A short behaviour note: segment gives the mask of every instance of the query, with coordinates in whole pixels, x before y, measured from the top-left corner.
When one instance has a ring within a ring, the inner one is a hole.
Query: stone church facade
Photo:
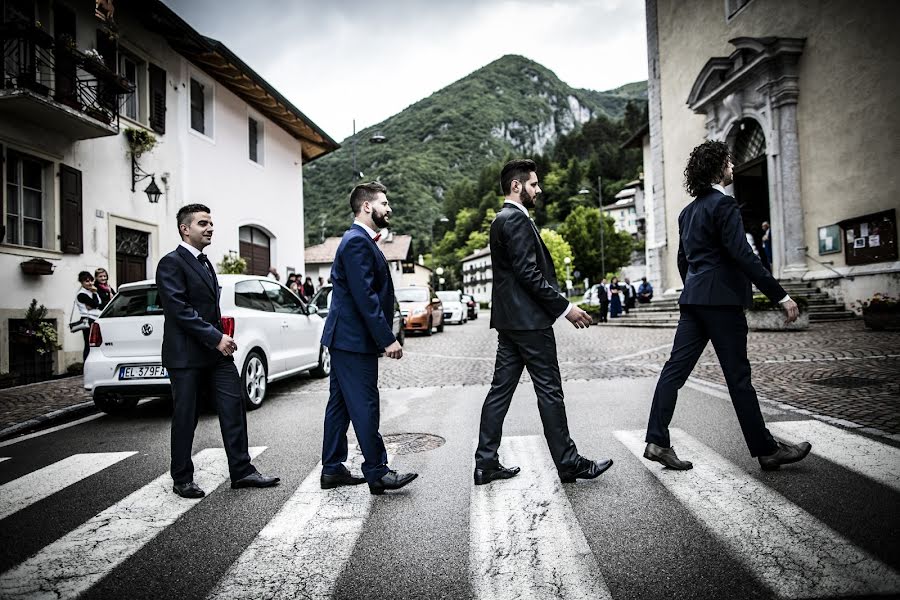
[[[647,264],[656,266],[649,276],[670,291],[682,287],[676,264],[678,241],[677,215],[691,199],[683,189],[683,172],[690,150],[705,139],[727,141],[734,155],[735,181],[729,190],[741,206],[745,226],[762,248],[762,222],[770,222],[772,272],[781,279],[811,281],[847,304],[877,292],[900,293],[900,266],[897,235],[900,141],[900,38],[893,29],[900,20],[900,4],[888,0],[863,3],[844,0],[806,2],[799,0],[646,0],[649,72],[650,144],[647,187],[652,187],[654,210],[646,215],[656,233],[654,243],[647,246]]]

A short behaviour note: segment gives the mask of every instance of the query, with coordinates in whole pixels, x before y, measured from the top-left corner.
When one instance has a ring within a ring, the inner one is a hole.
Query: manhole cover
[[[838,388],[849,389],[876,386],[886,383],[884,380],[860,377],[846,376],[837,376],[827,378],[810,380],[810,383]]]
[[[445,439],[439,436],[421,433],[401,433],[384,435],[383,439],[389,454],[400,455],[429,451],[437,448],[441,446],[445,443]]]

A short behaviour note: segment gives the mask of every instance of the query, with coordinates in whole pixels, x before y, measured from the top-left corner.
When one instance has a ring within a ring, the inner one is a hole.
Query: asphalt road
[[[105,417],[0,446],[0,562],[0,597],[177,598],[709,598],[818,598],[900,594],[900,451],[893,442],[840,429],[794,412],[765,407],[773,433],[810,438],[815,453],[802,463],[766,474],[747,453],[731,405],[720,391],[685,387],[673,425],[673,445],[697,467],[691,472],[672,472],[638,457],[655,379],[638,366],[621,376],[601,379],[579,370],[587,361],[585,353],[563,370],[571,435],[584,456],[613,458],[616,464],[598,480],[561,485],[552,468],[530,385],[521,384],[504,427],[503,461],[523,467],[519,478],[476,488],[472,484],[473,455],[480,411],[490,372],[491,335],[483,319],[428,338],[410,338],[405,360],[384,365],[383,372],[403,381],[382,393],[382,432],[388,440],[394,468],[419,472],[419,479],[402,491],[374,498],[364,486],[322,492],[316,483],[326,394],[323,382],[303,378],[271,387],[272,397],[249,417],[251,446],[256,448],[258,469],[283,477],[281,486],[266,490],[231,490],[222,472],[223,458],[208,452],[207,497],[197,503],[176,498],[168,489],[168,409],[161,401],[143,404],[128,418]],[[202,417],[194,443],[194,453],[222,447],[215,414]],[[660,340],[647,338],[620,347],[620,357],[656,346]],[[615,355],[595,358],[615,366]]]

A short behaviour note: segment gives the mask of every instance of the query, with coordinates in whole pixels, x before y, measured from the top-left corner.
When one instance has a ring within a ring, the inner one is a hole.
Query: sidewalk
[[[4,439],[26,430],[42,424],[67,420],[96,411],[90,394],[83,388],[83,379],[80,374],[71,377],[13,387],[0,390],[0,439]]]

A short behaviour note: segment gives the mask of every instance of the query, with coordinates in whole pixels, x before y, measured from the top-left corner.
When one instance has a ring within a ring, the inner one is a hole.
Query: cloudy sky
[[[373,125],[505,54],[519,54],[541,63],[573,87],[604,90],[647,78],[644,0],[163,0],[202,34],[221,40],[338,142],[351,134],[354,117],[359,129]]]

